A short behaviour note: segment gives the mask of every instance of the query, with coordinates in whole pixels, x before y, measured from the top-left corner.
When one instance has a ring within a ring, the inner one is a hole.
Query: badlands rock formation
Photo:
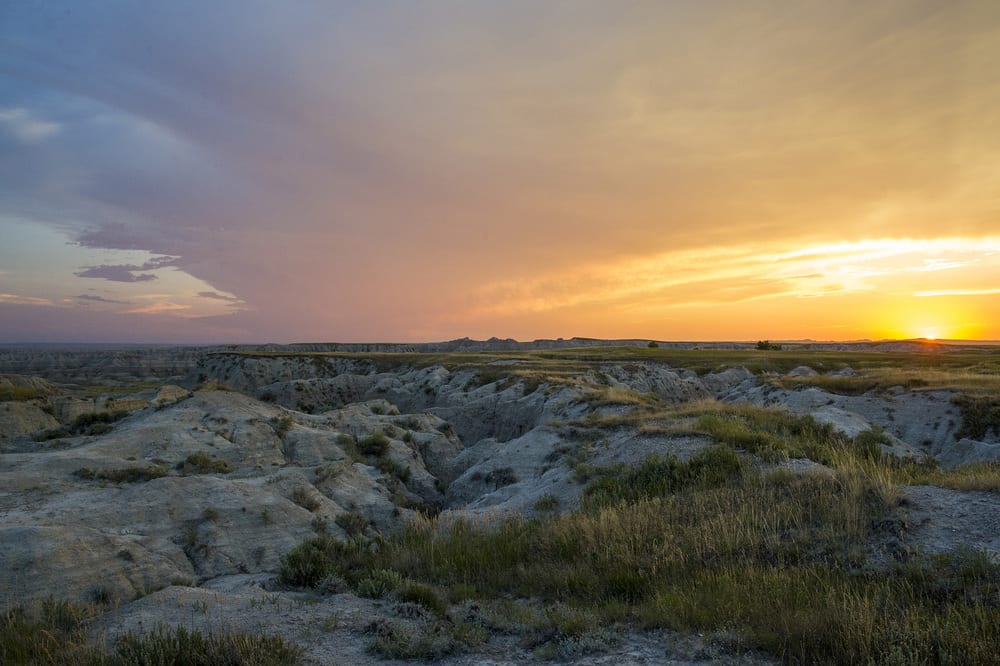
[[[249,603],[273,594],[277,604],[294,604],[294,592],[267,591],[285,553],[319,530],[339,539],[358,533],[373,535],[397,530],[419,510],[455,514],[533,514],[544,497],[547,510],[570,511],[578,505],[583,486],[576,466],[638,465],[651,453],[670,453],[685,459],[715,442],[704,435],[635,426],[626,420],[639,403],[613,399],[615,395],[646,396],[662,405],[715,400],[785,408],[830,424],[851,437],[876,427],[888,434],[885,450],[895,455],[936,458],[945,466],[1000,459],[1000,434],[992,430],[981,440],[959,439],[962,416],[948,391],[870,393],[859,396],[836,395],[817,388],[787,389],[740,366],[703,374],[655,362],[597,364],[557,383],[515,374],[516,357],[482,368],[387,363],[372,357],[185,352],[156,352],[150,361],[133,352],[112,353],[107,367],[49,353],[31,362],[6,357],[43,376],[3,375],[0,386],[31,390],[30,399],[0,402],[0,603],[8,606],[57,595],[77,600],[109,602],[119,608],[96,627],[112,635],[143,621],[185,621],[168,610],[211,598],[217,621],[235,622]],[[964,520],[966,544],[1000,555],[996,495],[920,487],[909,489],[915,525],[912,547],[942,550],[955,546],[944,531],[951,520]],[[383,611],[346,593],[323,602],[348,609],[340,639],[363,661],[361,627]],[[309,637],[289,624],[287,634],[322,658],[326,638]],[[82,387],[109,376],[111,385],[128,380],[134,391],[110,393]],[[965,501],[984,502],[983,519],[957,509]],[[642,653],[643,638],[635,634],[624,641]],[[799,366],[790,375],[809,378],[817,371]],[[621,427],[593,427],[622,417]],[[210,627],[208,613],[194,623]]]

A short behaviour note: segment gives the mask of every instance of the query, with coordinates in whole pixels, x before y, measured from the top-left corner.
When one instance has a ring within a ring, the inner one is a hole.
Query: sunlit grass
[[[310,548],[322,553],[331,574],[361,582],[376,571],[397,571],[400,580],[420,581],[437,589],[457,590],[460,597],[492,600],[533,597],[543,604],[567,604],[607,623],[618,621],[690,631],[728,631],[741,648],[764,649],[793,663],[921,663],[940,660],[985,659],[1000,647],[995,627],[1000,618],[1000,568],[974,553],[918,560],[878,573],[865,571],[866,543],[894,500],[865,469],[841,470],[831,474],[737,473],[721,462],[712,466],[725,472],[692,484],[646,484],[638,473],[594,508],[540,520],[515,517],[478,523],[440,519],[417,519],[404,532],[381,540],[376,550],[361,542],[339,543],[319,537]]]
[[[836,376],[820,375],[809,377],[775,377],[772,381],[786,388],[797,388],[805,386],[817,387],[830,392],[849,395],[859,395],[872,390],[884,390],[898,386],[908,390],[951,390],[978,395],[1000,393],[1000,368],[985,368],[980,373],[970,369],[949,369],[882,367],[866,369],[853,376]]]

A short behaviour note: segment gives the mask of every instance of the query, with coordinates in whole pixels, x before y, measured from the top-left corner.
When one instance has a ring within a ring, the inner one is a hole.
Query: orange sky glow
[[[192,342],[423,341],[470,337],[591,337],[694,340],[945,338],[1000,340],[1000,4],[985,2],[775,3],[592,2],[265,3],[242,2],[105,5],[10,3],[0,12],[0,341]]]

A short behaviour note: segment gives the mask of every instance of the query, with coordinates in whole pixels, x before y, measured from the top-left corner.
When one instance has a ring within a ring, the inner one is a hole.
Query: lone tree
[[[767,340],[762,340],[757,342],[756,347],[757,350],[762,350],[767,351],[771,350],[776,351],[780,351],[782,348],[781,344],[773,343]]]

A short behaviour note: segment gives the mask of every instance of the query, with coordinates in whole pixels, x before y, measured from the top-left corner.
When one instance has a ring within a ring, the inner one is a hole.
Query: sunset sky
[[[7,0],[0,5],[0,341],[178,342],[411,341],[493,336],[525,339],[579,336],[673,340],[844,339],[930,337],[1000,340],[1000,2],[666,2],[512,2],[36,1]]]

